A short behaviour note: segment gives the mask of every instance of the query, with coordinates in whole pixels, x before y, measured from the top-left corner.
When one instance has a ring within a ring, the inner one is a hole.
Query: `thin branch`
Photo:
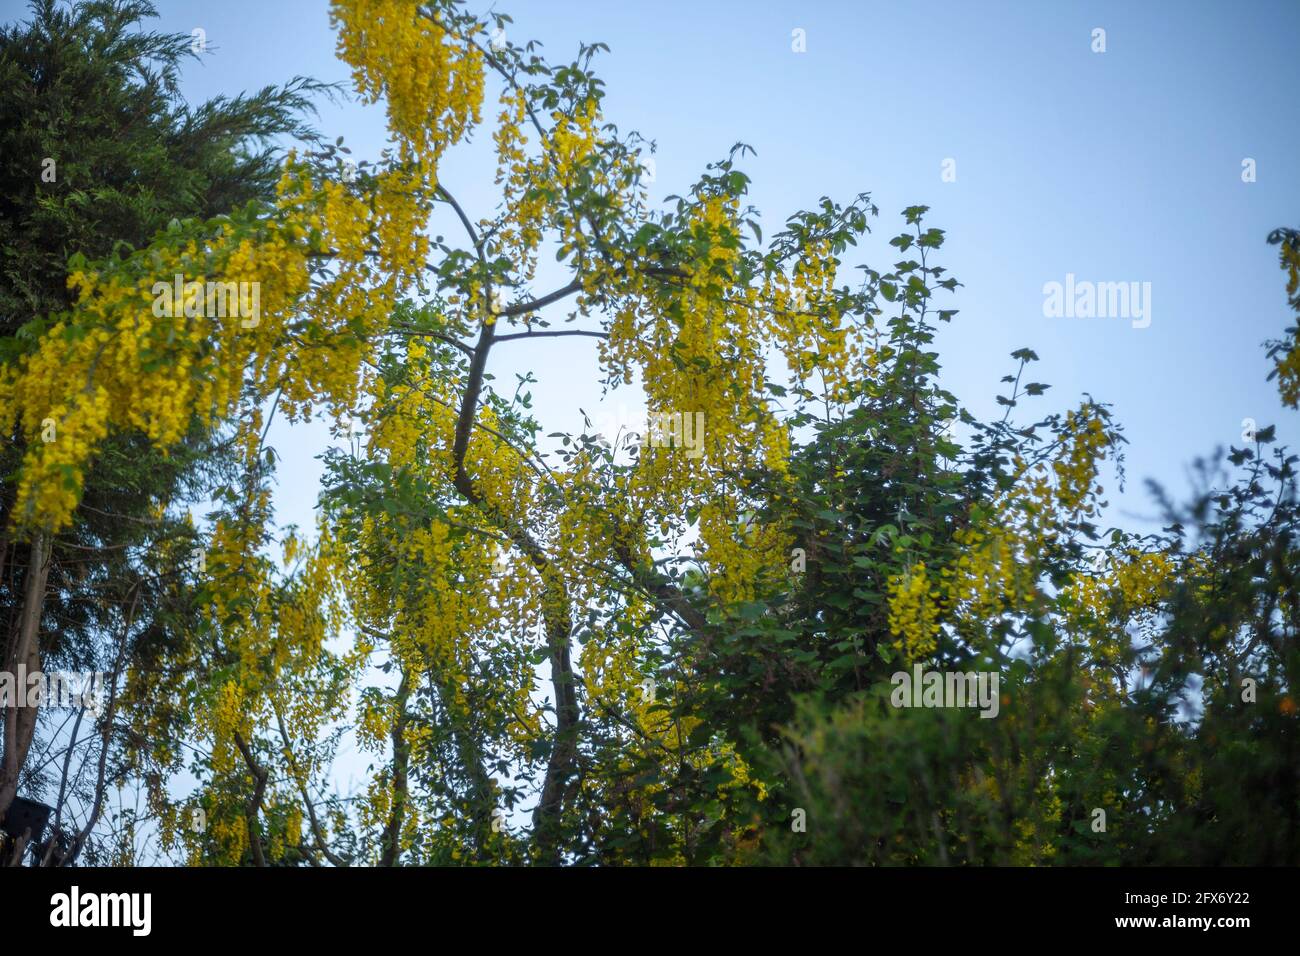
[[[586,330],[567,330],[539,331],[532,330],[522,333],[514,333],[496,336],[495,342],[501,342],[520,339],[575,336],[592,337],[602,339],[608,339],[608,333]]]
[[[550,293],[534,299],[504,307],[497,312],[498,316],[509,317],[524,314],[535,311],[562,299],[581,290],[582,284],[581,280],[575,279],[565,286]],[[504,336],[503,338],[510,338],[515,336]]]
[[[412,337],[430,337],[446,343],[453,346],[472,359],[474,353],[472,348],[453,337],[436,331],[418,329],[403,325],[390,326],[388,331],[397,334],[402,334]]]
[[[318,848],[330,863],[337,867],[343,868],[348,864],[329,849],[318,820],[313,803],[292,751],[290,739],[286,729],[278,703],[272,698],[272,706],[280,734],[283,741],[291,775],[298,787],[308,814],[310,826]]]

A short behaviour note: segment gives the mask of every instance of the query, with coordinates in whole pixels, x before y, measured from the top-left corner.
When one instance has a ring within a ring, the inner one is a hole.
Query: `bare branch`
[[[496,314],[502,317],[509,317],[533,312],[575,293],[582,289],[582,283],[579,279],[575,279],[567,285],[543,296],[523,302],[513,304],[502,308]],[[502,336],[501,339],[515,337],[513,336]]]
[[[519,339],[578,336],[591,337],[601,339],[607,339],[609,333],[585,330],[531,330],[521,333],[514,333],[496,336],[495,342],[501,342]]]

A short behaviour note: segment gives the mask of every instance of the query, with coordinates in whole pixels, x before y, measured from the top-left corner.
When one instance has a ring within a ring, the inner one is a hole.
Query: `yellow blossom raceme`
[[[1066,426],[1067,444],[1066,454],[1052,464],[1057,480],[1057,502],[1067,512],[1078,510],[1092,491],[1099,463],[1103,460],[1111,441],[1100,418],[1087,409],[1077,412],[1070,412],[1067,416]]]
[[[502,189],[502,204],[508,209],[500,230],[501,245],[518,265],[521,281],[531,281],[535,275],[538,248],[542,241],[548,208],[545,191],[535,187],[545,167],[541,161],[529,158],[524,149],[530,140],[523,129],[527,117],[524,91],[511,89],[502,92],[501,103],[503,107],[494,135],[498,167],[496,182]]]
[[[1062,590],[1059,603],[1073,631],[1087,636],[1094,652],[1101,661],[1113,664],[1121,661],[1131,646],[1129,625],[1156,622],[1176,582],[1197,573],[1200,558],[1181,559],[1171,553],[1127,548],[1120,552],[1108,554],[1098,568],[1077,573]]]
[[[936,649],[939,630],[939,591],[931,584],[925,563],[917,562],[902,573],[891,575],[887,583],[890,631],[897,639],[895,646],[908,662],[924,657]]]
[[[764,297],[770,301],[769,325],[771,338],[781,350],[797,386],[804,390],[815,375],[822,384],[820,398],[837,403],[846,400],[852,385],[869,376],[874,348],[864,330],[850,327],[848,319],[841,314],[836,303],[835,285],[839,263],[826,240],[807,244],[794,266],[791,279],[779,272],[767,277]]]
[[[789,435],[762,399],[766,373],[762,312],[754,289],[738,301],[732,294],[738,281],[734,272],[739,260],[739,230],[736,201],[710,196],[694,207],[690,227],[701,243],[695,260],[684,268],[689,278],[664,285],[644,302],[650,318],[644,320],[631,310],[619,310],[601,347],[602,362],[617,375],[629,375],[634,368],[643,377],[650,413],[680,424],[684,445],[686,424],[691,424],[696,448],[674,447],[673,443],[651,443],[640,455],[638,485],[674,508],[716,487],[719,474],[754,464],[783,468]]]
[[[756,600],[784,578],[793,542],[793,535],[778,522],[761,523],[742,513],[735,496],[723,489],[702,507],[700,513],[700,536],[703,546],[701,556],[709,568],[710,591],[727,604]]]
[[[370,103],[385,97],[390,128],[431,171],[444,149],[460,140],[480,119],[484,77],[483,54],[471,38],[452,34],[437,19],[437,4],[422,5],[406,0],[334,0],[331,5],[331,18],[339,30],[338,55],[353,67],[354,86]]]
[[[1016,536],[999,527],[982,528],[971,526],[957,531],[953,536],[960,555],[953,564],[942,571],[942,602],[954,617],[969,627],[985,629],[1004,614],[1023,609],[1034,592],[1033,563],[1016,547]]]

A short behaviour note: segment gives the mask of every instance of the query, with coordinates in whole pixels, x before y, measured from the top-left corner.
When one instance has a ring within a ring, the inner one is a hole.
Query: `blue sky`
[[[1264,236],[1277,225],[1300,225],[1295,39],[1300,33],[1300,2],[833,2],[591,2],[587,0],[521,0],[497,6],[515,17],[511,40],[540,39],[551,60],[570,56],[581,39],[610,45],[599,67],[608,84],[607,117],[657,141],[655,188],[663,195],[689,187],[703,166],[743,139],[758,151],[745,165],[768,231],[824,194],[845,200],[869,190],[882,212],[864,259],[891,263],[885,241],[901,228],[902,207],[929,204],[928,222],[949,234],[941,259],[963,284],[951,302],[961,312],[939,340],[946,384],[976,413],[994,414],[999,377],[1011,368],[1010,351],[1028,345],[1042,357],[1033,378],[1054,386],[1033,410],[1072,405],[1084,391],[1113,404],[1128,433],[1129,492],[1118,502],[1125,511],[1150,513],[1140,479],[1152,476],[1182,488],[1185,463],[1217,446],[1239,441],[1244,417],[1278,424],[1281,439],[1297,444],[1297,414],[1280,408],[1260,343],[1289,324],[1281,274]],[[163,1],[161,27],[178,31],[205,30],[210,51],[185,76],[185,92],[194,100],[282,81],[297,73],[346,82],[323,2]],[[542,381],[534,392],[545,431],[575,427],[596,399],[594,351],[586,341],[566,339],[493,354],[498,376],[531,367]],[[1138,329],[1125,319],[1046,318],[1042,286],[1069,273],[1081,280],[1151,282],[1150,327]],[[310,525],[308,485],[315,481],[319,431],[278,437],[285,459],[286,517]],[[346,102],[322,109],[321,129],[344,137],[358,157],[377,154],[385,139],[382,108]],[[487,213],[493,201],[482,138],[446,163],[443,178],[475,213]],[[1256,160],[1257,182],[1241,181],[1245,158]],[[1106,52],[1092,52],[1094,28],[1106,30]],[[805,30],[807,52],[792,52],[794,29]],[[944,159],[955,160],[956,182],[941,181]]]

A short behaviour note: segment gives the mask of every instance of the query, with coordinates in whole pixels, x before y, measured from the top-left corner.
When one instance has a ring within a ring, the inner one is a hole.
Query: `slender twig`
[[[514,333],[496,336],[495,341],[500,342],[521,339],[555,337],[578,336],[592,337],[602,339],[608,339],[608,333],[586,330],[566,330],[542,331],[530,330],[522,333]]]

